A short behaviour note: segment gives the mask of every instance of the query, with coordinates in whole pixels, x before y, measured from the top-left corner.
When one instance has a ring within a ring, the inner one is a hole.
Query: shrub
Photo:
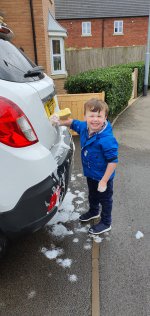
[[[126,64],[122,64],[114,66],[111,67],[114,68],[118,68],[122,67],[128,69],[126,68],[131,68],[133,72],[135,67],[136,68],[138,69],[138,74],[137,91],[139,96],[143,91],[144,79],[145,65],[143,61],[139,61],[141,62],[133,62]],[[149,76],[149,87],[150,85],[150,74]]]
[[[129,67],[111,67],[107,68],[101,68],[81,73],[77,75],[68,77],[65,83],[64,87],[68,93],[72,93],[74,94],[79,93],[83,93],[100,92],[105,91],[105,99],[109,106],[110,112],[110,116],[115,116],[122,109],[127,105],[132,93],[132,69]]]

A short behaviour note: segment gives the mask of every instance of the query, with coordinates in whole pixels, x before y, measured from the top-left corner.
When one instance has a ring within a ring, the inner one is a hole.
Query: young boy
[[[118,161],[118,144],[112,132],[112,128],[110,123],[107,119],[108,113],[108,105],[103,101],[94,98],[87,101],[84,105],[84,109],[85,121],[81,121],[72,119],[63,120],[58,120],[57,124],[62,126],[68,126],[80,135],[81,151],[81,156],[84,175],[87,179],[89,193],[88,197],[89,201],[89,211],[79,217],[81,222],[86,222],[92,219],[99,218],[100,216],[100,203],[102,208],[101,214],[101,218],[98,224],[94,225],[89,229],[89,233],[97,235],[111,230],[111,224],[112,220],[111,215],[112,211],[113,181],[116,165]]]

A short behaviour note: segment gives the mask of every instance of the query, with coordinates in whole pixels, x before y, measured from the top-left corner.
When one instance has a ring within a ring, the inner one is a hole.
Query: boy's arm
[[[100,192],[104,192],[105,191],[107,187],[107,183],[115,169],[116,169],[117,163],[109,162],[111,163],[108,163],[105,173],[101,180],[100,180],[98,185],[98,189]]]
[[[59,126],[63,126],[70,127],[72,123],[73,119],[67,119],[65,120],[59,120]]]
[[[58,115],[55,114],[50,117],[51,124],[55,126],[64,126],[69,127],[73,130],[79,134],[80,134],[80,131],[84,122],[77,120],[72,119],[70,118],[64,119],[60,119]]]
[[[109,180],[111,176],[116,168],[118,160],[118,143],[113,135],[111,136],[113,137],[109,137],[106,141],[102,143],[103,153],[105,158],[107,162],[107,167],[104,174],[102,178],[99,182],[98,186],[98,190],[101,192],[103,192],[105,191],[107,187],[107,183]]]

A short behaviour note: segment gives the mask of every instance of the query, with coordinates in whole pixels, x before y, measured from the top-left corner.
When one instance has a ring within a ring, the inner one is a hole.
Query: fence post
[[[132,73],[132,77],[133,87],[132,94],[131,98],[137,98],[137,88],[138,74],[138,68],[134,68],[134,71]]]

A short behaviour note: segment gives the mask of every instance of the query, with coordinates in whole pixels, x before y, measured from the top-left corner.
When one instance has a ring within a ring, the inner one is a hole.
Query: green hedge
[[[83,93],[100,92],[105,91],[105,99],[109,106],[109,112],[111,117],[113,117],[123,109],[127,105],[132,93],[132,69],[129,67],[111,67],[107,68],[102,68],[81,73],[77,75],[68,77],[65,83],[64,87],[68,93],[72,93],[74,94],[79,93]]]
[[[119,68],[131,68],[133,72],[135,67],[136,68],[138,69],[138,74],[137,91],[139,96],[143,91],[144,79],[144,77],[145,65],[143,61],[139,61],[141,62],[134,62],[126,64],[122,64],[113,66],[110,68],[116,68],[114,69]],[[150,85],[150,74],[149,76],[149,87]]]

